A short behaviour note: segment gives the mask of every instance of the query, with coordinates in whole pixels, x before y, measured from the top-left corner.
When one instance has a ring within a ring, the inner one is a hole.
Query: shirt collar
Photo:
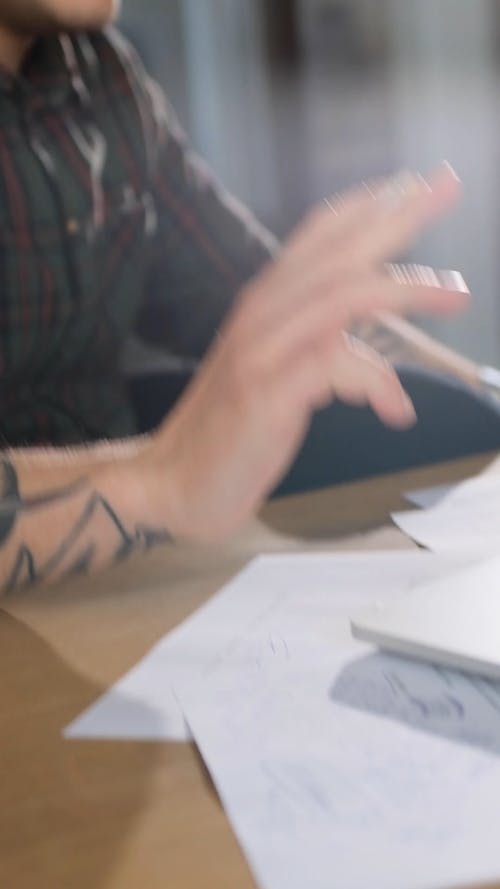
[[[78,60],[73,43],[69,35],[64,34],[39,38],[31,49],[21,72],[16,75],[0,67],[0,92],[24,94],[28,97],[43,99],[51,104],[58,104],[65,101],[74,92],[81,95],[83,84]]]

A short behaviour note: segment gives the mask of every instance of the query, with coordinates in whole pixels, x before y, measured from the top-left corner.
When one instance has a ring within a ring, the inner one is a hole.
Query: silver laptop
[[[356,638],[373,643],[382,648],[393,652],[495,678],[500,679],[500,558],[496,557],[470,566],[446,577],[418,587],[396,600],[363,611],[351,617],[351,631]]]

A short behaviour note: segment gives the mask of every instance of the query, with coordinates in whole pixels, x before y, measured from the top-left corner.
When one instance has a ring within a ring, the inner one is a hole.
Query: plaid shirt
[[[201,357],[240,286],[268,259],[275,246],[271,238],[214,182],[192,154],[159,88],[148,79],[133,51],[115,30],[39,40],[19,77],[0,72],[0,433],[7,444],[65,443],[131,434],[136,430],[126,387],[120,371],[122,350],[129,335],[137,332],[145,341],[189,357]]]

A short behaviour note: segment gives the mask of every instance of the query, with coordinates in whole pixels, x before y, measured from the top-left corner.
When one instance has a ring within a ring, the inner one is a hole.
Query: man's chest
[[[130,138],[132,122],[124,104],[96,102],[92,109],[81,109],[73,103],[61,108],[42,107],[30,112],[25,109],[2,126],[0,142],[0,373],[3,379],[20,376],[66,374],[92,368],[97,372],[115,359],[134,320],[143,289],[155,219],[154,200],[148,189],[147,165],[138,139]]]

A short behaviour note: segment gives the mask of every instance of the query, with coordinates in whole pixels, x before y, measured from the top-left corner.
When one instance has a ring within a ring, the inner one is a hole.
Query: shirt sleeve
[[[278,252],[277,242],[236,199],[229,195],[193,151],[162,91],[155,83],[146,79],[147,108],[152,126],[149,137],[149,147],[153,149],[152,172],[152,188],[156,209],[156,229],[152,263],[143,306],[137,325],[137,334],[149,344],[165,346],[179,355],[196,359],[204,354],[241,287]]]

